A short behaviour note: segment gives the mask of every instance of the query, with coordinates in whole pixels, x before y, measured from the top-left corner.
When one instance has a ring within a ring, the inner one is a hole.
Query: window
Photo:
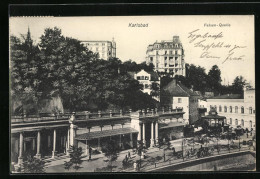
[[[159,51],[156,51],[156,55],[159,55]]]
[[[228,107],[224,106],[224,112],[227,112],[227,108]]]
[[[238,108],[239,107],[235,106],[235,113],[238,113]]]
[[[244,107],[242,105],[241,109],[241,113],[244,113]]]
[[[217,106],[215,104],[214,109],[217,110]]]
[[[100,50],[98,49],[100,48],[96,47],[96,51]]]
[[[174,54],[172,52],[172,51],[169,51],[170,55]]]
[[[179,60],[178,59],[178,57],[175,57],[175,61]]]
[[[153,62],[153,57],[150,57],[150,61]]]
[[[144,80],[144,76],[141,76],[140,79],[143,80]]]
[[[230,118],[230,123],[232,126],[232,118]]]
[[[230,106],[230,113],[232,113],[232,106]]]
[[[147,89],[149,88],[149,85],[147,84],[145,84],[144,88]]]
[[[182,98],[178,98],[178,103],[182,103]]]
[[[224,124],[227,124],[227,120],[228,119],[224,118]]]
[[[222,112],[222,106],[220,104],[219,108],[219,112]]]
[[[94,44],[98,46],[99,44],[98,43]]]
[[[167,69],[165,69],[166,74],[167,73]]]
[[[165,63],[165,67],[167,67],[167,63]]]
[[[252,127],[252,121],[250,119],[249,125],[251,129]]]
[[[149,76],[145,76],[145,80],[149,80]]]
[[[137,76],[137,80],[140,80],[140,76]]]
[[[252,114],[252,107],[249,107],[249,114]]]
[[[102,46],[105,46],[105,43],[102,43]]]
[[[245,120],[241,119],[241,126],[244,127],[244,121]]]
[[[167,54],[167,51],[165,51],[165,54]]]
[[[237,127],[238,123],[238,120],[236,118],[235,120],[235,124]]]

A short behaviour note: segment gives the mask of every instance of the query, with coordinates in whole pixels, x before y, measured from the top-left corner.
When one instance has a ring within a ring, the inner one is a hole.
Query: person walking
[[[128,151],[128,158],[131,158],[130,151]]]

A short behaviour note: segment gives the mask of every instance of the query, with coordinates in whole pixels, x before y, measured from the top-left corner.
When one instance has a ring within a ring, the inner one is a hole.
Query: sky
[[[168,40],[172,40],[173,36],[179,36],[185,52],[185,62],[190,64],[199,65],[205,68],[207,73],[213,65],[218,65],[221,71],[222,84],[231,84],[236,76],[242,75],[251,85],[255,86],[255,69],[254,26],[254,16],[250,15],[240,16],[206,16],[201,16],[99,16],[77,17],[10,17],[9,22],[10,35],[20,36],[20,34],[26,34],[29,26],[32,37],[35,42],[39,42],[39,38],[44,32],[44,28],[52,28],[56,26],[61,29],[64,36],[71,37],[81,40],[105,40],[112,41],[113,37],[117,46],[117,57],[123,61],[132,60],[138,63],[145,61],[147,46],[157,41]],[[148,24],[148,27],[129,27],[129,23],[136,24]],[[203,46],[211,46],[203,51]],[[191,40],[197,38],[193,41]]]

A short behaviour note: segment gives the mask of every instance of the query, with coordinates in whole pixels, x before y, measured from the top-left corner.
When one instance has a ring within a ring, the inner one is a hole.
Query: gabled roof
[[[199,96],[198,94],[187,88],[187,87],[180,83],[177,83],[175,79],[174,79],[163,88],[164,91],[168,91],[170,95],[175,96],[189,97],[192,96]]]

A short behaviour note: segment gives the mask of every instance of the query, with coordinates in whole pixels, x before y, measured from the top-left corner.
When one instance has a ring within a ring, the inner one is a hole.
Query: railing
[[[132,111],[131,109],[129,110],[124,112],[121,110],[117,111],[113,111],[111,110],[108,112],[96,111],[98,112],[91,113],[87,111],[83,111],[74,113],[55,114],[51,113],[42,113],[39,115],[31,115],[25,116],[27,115],[15,116],[11,116],[11,124],[18,123],[41,122],[46,121],[64,120],[68,119],[73,115],[75,115],[75,119],[78,120],[83,120],[94,119],[105,118],[126,117],[131,116]],[[182,112],[182,108],[170,109],[172,108],[166,108],[162,107],[161,110],[156,109],[158,108],[152,109],[148,109],[138,110],[140,116],[146,117],[159,115],[173,113]]]
[[[159,161],[154,161],[148,160],[149,156],[148,157],[146,161],[146,159],[142,159],[142,165],[139,170],[138,168],[135,170],[133,166],[123,170],[120,172],[137,171],[146,171],[153,170],[160,167],[171,166],[169,165],[178,164],[184,162],[194,161],[209,157],[225,155],[225,154],[229,154],[255,150],[254,146],[248,145],[244,145],[240,144],[240,148],[239,149],[239,144],[235,145],[231,146],[233,147],[222,146],[221,150],[216,150],[217,145],[212,146],[215,150],[203,156],[198,156],[197,153],[193,154],[188,154],[187,151],[182,152],[180,152],[185,154],[183,155],[179,153],[173,154],[173,152],[172,151],[168,152],[168,155],[165,155],[165,160],[163,156],[161,156]],[[141,161],[137,158],[133,160],[139,161]]]

